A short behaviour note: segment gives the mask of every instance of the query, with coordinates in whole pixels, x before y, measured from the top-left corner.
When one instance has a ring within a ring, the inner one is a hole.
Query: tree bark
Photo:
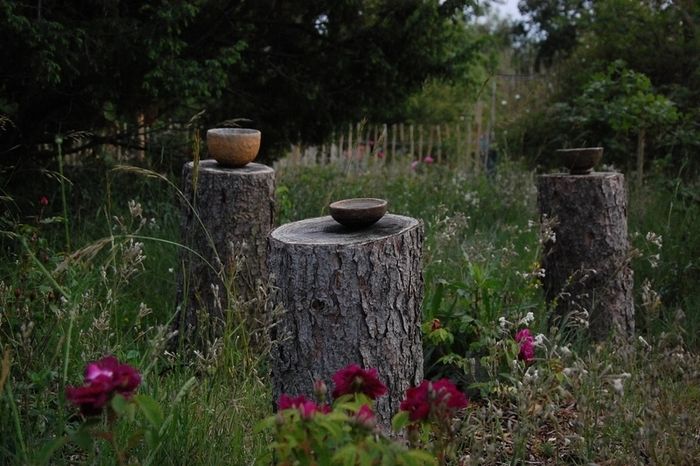
[[[633,275],[629,265],[629,249],[627,225],[627,205],[624,175],[617,173],[594,173],[587,175],[571,175],[565,174],[543,175],[538,178],[538,201],[544,227],[552,226],[554,239],[545,242],[541,266],[546,270],[543,282],[547,299],[556,304],[556,314],[560,317],[571,317],[577,313],[588,312],[590,321],[590,334],[593,339],[602,340],[611,334],[626,337],[634,332]]]
[[[422,340],[420,327],[423,286],[421,257],[423,237],[422,223],[412,218],[387,214],[379,222],[364,230],[348,231],[329,217],[314,218],[282,226],[271,233],[269,243],[269,267],[271,278],[278,290],[272,300],[286,311],[274,329],[271,367],[273,384],[273,394],[276,400],[282,393],[312,395],[314,381],[320,379],[330,383],[331,374],[354,362],[365,368],[377,368],[380,378],[388,387],[387,395],[377,400],[378,418],[387,427],[392,415],[396,412],[407,388],[421,382],[423,374]]]
[[[182,202],[181,241],[190,251],[184,249],[180,256],[183,271],[178,279],[177,298],[179,317],[176,325],[187,340],[210,338],[220,335],[226,312],[233,304],[232,299],[247,312],[262,308],[262,303],[257,303],[258,288],[267,283],[266,249],[267,237],[273,226],[275,206],[274,191],[274,169],[263,165],[251,163],[241,168],[224,168],[212,159],[201,161],[196,173],[192,161],[184,165],[182,181],[183,192],[190,205]]]

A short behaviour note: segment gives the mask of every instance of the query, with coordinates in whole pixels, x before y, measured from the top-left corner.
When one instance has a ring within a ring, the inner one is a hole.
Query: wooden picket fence
[[[463,167],[477,173],[483,169],[484,161],[483,145],[488,144],[488,135],[482,123],[482,106],[478,105],[475,114],[457,122],[438,124],[410,124],[406,123],[378,124],[362,122],[349,125],[341,131],[336,131],[330,142],[317,146],[292,145],[287,157],[278,162],[282,166],[340,165],[349,171],[360,171],[370,167],[401,164],[410,167],[413,162],[433,159],[432,163]]]

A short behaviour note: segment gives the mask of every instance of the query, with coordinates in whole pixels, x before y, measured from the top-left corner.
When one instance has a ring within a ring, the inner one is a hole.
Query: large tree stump
[[[543,281],[546,297],[551,302],[556,302],[556,314],[563,317],[587,311],[589,315],[591,337],[597,340],[604,339],[612,333],[623,337],[631,335],[634,329],[633,276],[629,264],[629,249],[627,223],[627,203],[624,176],[618,173],[594,173],[587,175],[554,174],[539,176],[538,181],[538,201],[544,227],[553,231],[554,237],[545,243],[542,258],[542,266],[546,272]]]
[[[196,174],[193,162],[186,163],[183,169],[182,186],[184,195],[189,203],[183,202],[181,229],[182,243],[192,251],[183,249],[180,258],[183,272],[178,278],[177,301],[180,314],[176,325],[188,340],[209,338],[214,337],[221,333],[221,325],[224,321],[224,313],[233,297],[239,305],[250,309],[263,306],[255,301],[259,286],[267,282],[266,248],[268,235],[273,226],[275,202],[274,197],[275,182],[273,168],[251,162],[242,168],[225,168],[212,159],[200,161]]]
[[[422,223],[412,218],[395,215],[387,215],[371,227],[357,231],[349,231],[329,217],[313,218],[285,225],[274,230],[270,235],[268,260],[271,279],[278,289],[273,300],[286,310],[274,329],[272,359],[273,394],[276,400],[282,393],[313,395],[313,381],[320,379],[329,382],[332,374],[353,362],[365,368],[377,368],[380,378],[388,386],[388,393],[376,401],[379,419],[386,425],[397,410],[406,389],[422,381],[423,363],[421,329],[421,309],[423,286],[421,258],[423,235]]]

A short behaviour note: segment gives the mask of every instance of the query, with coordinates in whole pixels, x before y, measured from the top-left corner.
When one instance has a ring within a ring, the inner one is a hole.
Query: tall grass
[[[697,348],[700,325],[698,270],[700,220],[697,184],[661,177],[652,178],[643,190],[630,193],[630,230],[639,253],[634,261],[638,326],[649,347],[639,341],[634,353],[605,346],[568,355],[570,339],[549,330],[545,304],[537,285],[539,233],[533,171],[517,163],[505,161],[491,178],[437,165],[377,167],[365,173],[348,174],[333,166],[281,168],[277,171],[279,223],[326,214],[329,202],[342,198],[374,196],[389,199],[390,212],[420,218],[425,223],[424,266],[425,287],[424,316],[427,324],[438,318],[455,339],[449,344],[424,328],[428,375],[457,378],[465,387],[488,376],[491,385],[471,386],[472,395],[479,395],[463,421],[461,442],[464,464],[530,461],[576,463],[607,460],[630,464],[647,457],[653,462],[692,463],[700,454],[690,441],[700,426],[695,418],[681,418],[681,407],[700,409],[697,391],[700,364],[689,346]],[[1,218],[0,311],[0,461],[4,464],[36,463],[45,444],[75,429],[80,417],[64,400],[64,385],[80,384],[84,363],[110,353],[144,371],[143,391],[161,402],[170,417],[163,442],[155,452],[139,445],[135,456],[156,464],[252,464],[267,447],[267,438],[254,432],[256,421],[270,414],[272,403],[266,371],[266,354],[261,353],[252,361],[235,324],[209,350],[174,354],[168,344],[175,307],[180,214],[176,192],[161,180],[119,172],[97,164],[64,172],[69,185],[60,175],[41,178],[34,186],[3,187],[5,212]],[[506,365],[507,334],[498,319],[517,322],[530,311],[536,319],[529,326],[551,339],[532,368]],[[50,456],[51,464],[115,463],[107,447],[94,457],[71,443]],[[482,356],[481,377],[469,377],[468,355]],[[43,209],[35,200],[47,194],[51,203]],[[660,250],[655,239],[649,232],[663,236]],[[622,393],[613,381],[625,379]],[[119,430],[127,437],[128,425],[122,424]],[[680,361],[671,367],[664,357]]]

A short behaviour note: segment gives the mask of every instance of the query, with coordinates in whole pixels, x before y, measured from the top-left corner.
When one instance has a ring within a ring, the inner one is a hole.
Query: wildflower
[[[49,204],[49,201],[47,196],[41,196],[39,200],[40,205],[45,207],[46,206]]]
[[[438,319],[436,318],[432,320],[431,327],[431,331],[435,331],[441,328],[442,328],[441,321]]]
[[[521,325],[526,325],[534,321],[534,315],[532,312],[528,312],[519,322],[518,324]]]
[[[95,362],[90,363],[85,367],[84,381],[85,385],[81,387],[70,386],[66,388],[66,398],[81,409],[84,415],[89,416],[98,415],[115,394],[119,394],[127,398],[131,396],[141,383],[141,376],[136,369],[126,364],[122,364],[113,356],[108,356]]]
[[[524,328],[516,333],[515,337],[515,341],[519,343],[520,347],[518,357],[520,359],[527,363],[531,363],[534,359],[534,355],[535,351],[534,346],[534,339],[531,332],[528,328]]]
[[[623,379],[616,378],[614,379],[613,379],[611,383],[613,387],[613,388],[617,393],[621,395],[624,394],[624,386],[622,380]]]
[[[663,243],[662,235],[657,235],[656,233],[652,232],[648,232],[645,237],[646,241],[651,243],[655,245],[656,247],[661,248]]]
[[[507,324],[506,318],[502,316],[503,317],[499,317],[499,325],[501,328],[505,328]]]
[[[411,170],[415,171],[420,162],[419,160],[414,160],[411,164]]]
[[[381,150],[376,153],[377,158],[380,158],[381,159],[385,157],[384,151],[381,151]]]
[[[427,155],[423,160],[424,163],[426,164],[430,164],[434,163],[435,160],[434,159],[431,155]]]
[[[332,377],[335,387],[332,393],[334,398],[355,393],[362,393],[373,399],[383,395],[387,392],[387,388],[378,378],[377,370],[373,368],[366,370],[355,364],[351,364],[335,373]]]
[[[441,379],[435,382],[424,380],[419,386],[409,388],[406,392],[405,398],[400,405],[400,410],[409,412],[409,419],[414,422],[426,420],[432,415],[439,418],[446,418],[458,410],[468,406],[468,398],[461,392],[447,379]]]
[[[540,333],[535,336],[534,339],[535,346],[544,346],[546,338],[543,334]]]

